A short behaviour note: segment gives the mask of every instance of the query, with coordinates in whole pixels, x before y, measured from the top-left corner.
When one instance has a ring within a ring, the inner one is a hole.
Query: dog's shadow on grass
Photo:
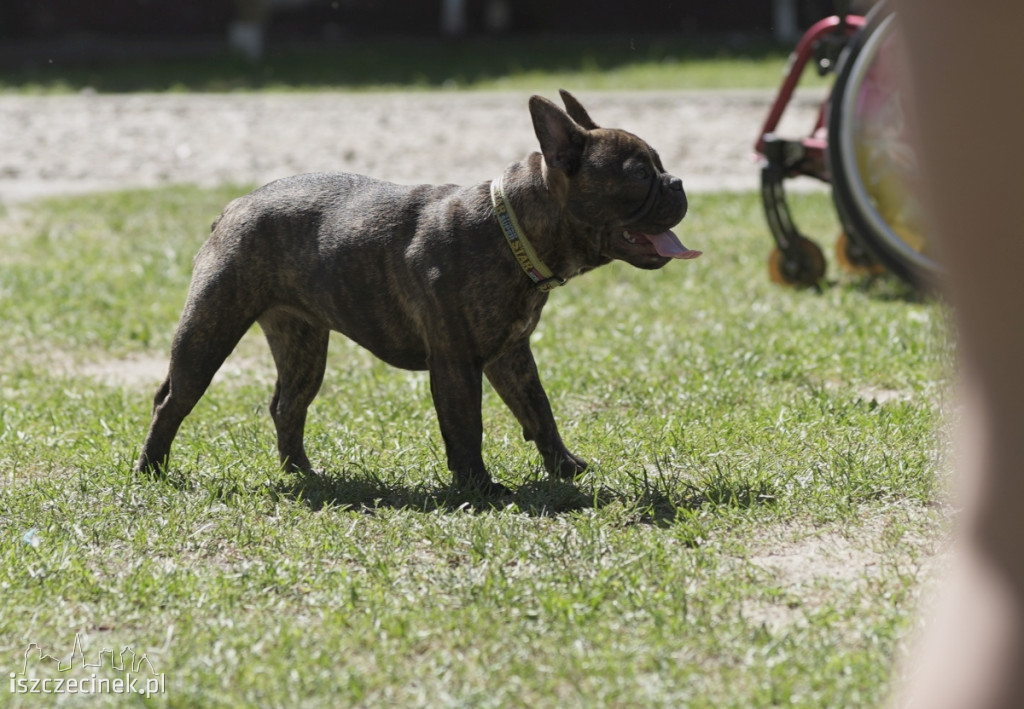
[[[296,474],[280,481],[272,488],[275,495],[304,504],[314,511],[335,508],[373,514],[382,509],[402,510],[428,513],[449,512],[487,513],[505,510],[536,517],[552,517],[587,511],[607,511],[621,524],[668,526],[676,521],[680,513],[694,510],[710,502],[719,502],[708,497],[707,491],[689,486],[671,491],[643,480],[623,491],[544,478],[528,481],[506,495],[490,496],[442,484],[410,486],[386,481],[374,475]],[[758,504],[752,497],[748,504]]]
[[[455,511],[484,512],[514,507],[525,513],[545,516],[595,507],[593,498],[571,483],[547,480],[528,483],[504,495],[490,495],[441,483],[413,485],[389,481],[381,476],[363,474],[294,474],[282,480],[274,487],[275,493],[304,504],[316,511],[334,507],[371,513],[380,509],[396,509],[422,512]]]

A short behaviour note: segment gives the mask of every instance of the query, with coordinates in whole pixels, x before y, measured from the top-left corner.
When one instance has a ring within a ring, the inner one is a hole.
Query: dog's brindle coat
[[[481,387],[484,374],[517,418],[526,439],[535,442],[550,475],[571,479],[587,466],[564,446],[537,371],[529,341],[548,296],[524,274],[496,221],[488,183],[467,187],[451,185],[402,186],[352,174],[309,174],[278,180],[230,203],[214,224],[211,236],[197,254],[187,301],[172,344],[168,375],[155,396],[152,423],[136,468],[162,470],[178,427],[203,394],[219,367],[254,321],[261,324],[279,372],[271,404],[281,462],[291,470],[312,471],[302,442],[307,409],[322,384],[330,330],[339,331],[394,367],[429,371],[430,387],[455,484],[495,493],[505,489],[492,481],[482,459]],[[661,234],[682,220],[688,206],[680,179],[666,173],[654,149],[629,132],[598,128],[571,94],[561,92],[568,114],[540,96],[528,102],[541,151],[509,166],[503,175],[506,193],[540,259],[563,280],[617,259],[648,270],[669,262],[644,235]],[[696,256],[676,242],[682,259]]]

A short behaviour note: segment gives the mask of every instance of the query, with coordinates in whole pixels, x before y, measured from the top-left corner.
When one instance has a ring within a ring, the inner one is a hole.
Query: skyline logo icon
[[[138,657],[131,646],[126,645],[121,652],[115,655],[112,649],[104,648],[97,652],[97,662],[93,664],[87,663],[81,640],[81,633],[76,633],[72,650],[66,666],[59,658],[44,652],[37,643],[30,643],[25,652],[21,675],[27,675],[30,660],[34,660],[38,663],[49,661],[55,663],[55,669],[59,672],[67,672],[73,670],[76,665],[76,658],[80,659],[78,666],[84,669],[102,669],[104,656],[109,656],[111,669],[140,674],[144,663],[151,675],[158,675],[146,653]],[[33,649],[37,651],[37,657],[31,657]],[[129,661],[126,669],[125,665],[125,659]]]
[[[65,662],[62,656],[48,653],[37,643],[33,642],[26,648],[20,673],[10,672],[10,692],[20,694],[74,694],[127,693],[143,695],[149,697],[155,694],[163,694],[165,690],[165,674],[158,672],[146,653],[139,654],[128,644],[119,652],[105,647],[96,652],[96,662],[90,662],[83,647],[81,633],[76,633],[70,654]],[[124,673],[123,677],[108,678],[97,675],[105,669]],[[88,676],[75,676],[53,677],[54,674],[70,675],[76,668]],[[40,670],[41,677],[36,677],[36,670]]]

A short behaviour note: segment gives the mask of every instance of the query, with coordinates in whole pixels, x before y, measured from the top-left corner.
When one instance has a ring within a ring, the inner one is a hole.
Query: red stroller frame
[[[838,57],[851,38],[865,23],[864,16],[848,14],[841,11],[839,15],[823,19],[812,26],[802,37],[790,58],[786,75],[756,142],[755,149],[762,165],[761,178],[761,193],[767,219],[777,247],[772,253],[769,266],[772,279],[779,283],[802,286],[817,286],[825,271],[825,260],[820,248],[800,233],[794,223],[786,199],[783,180],[805,175],[831,184],[831,177],[826,157],[828,144],[826,126],[829,97],[821,104],[813,130],[809,136],[796,140],[784,139],[774,134],[806,66],[813,59],[821,76],[834,72]],[[838,248],[840,260],[848,267],[868,269],[878,268],[871,256],[855,242],[848,239],[844,235]]]

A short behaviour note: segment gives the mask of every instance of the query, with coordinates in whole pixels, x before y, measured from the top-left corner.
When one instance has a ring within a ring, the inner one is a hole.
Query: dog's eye
[[[627,173],[630,177],[639,181],[647,181],[650,176],[650,172],[647,167],[642,164],[633,164],[627,167]]]

